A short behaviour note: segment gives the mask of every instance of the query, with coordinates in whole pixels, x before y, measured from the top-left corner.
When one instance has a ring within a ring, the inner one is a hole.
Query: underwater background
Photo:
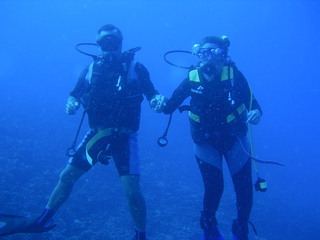
[[[81,42],[95,42],[96,29],[110,22],[122,30],[124,37],[124,50],[134,47],[143,47],[134,57],[147,67],[156,88],[167,97],[187,75],[187,70],[173,67],[163,61],[163,53],[172,50],[190,50],[193,45],[208,35],[227,35],[231,43],[229,54],[246,77],[263,110],[263,116],[259,125],[252,127],[256,157],[261,159],[282,162],[286,167],[257,164],[260,177],[267,179],[268,192],[254,192],[254,203],[251,218],[257,229],[258,237],[250,229],[250,239],[269,240],[320,240],[320,148],[319,103],[320,33],[319,22],[320,2],[316,0],[193,0],[105,1],[99,0],[0,0],[0,131],[0,213],[20,215],[34,217],[40,214],[67,161],[65,151],[73,141],[81,116],[81,110],[74,116],[65,115],[65,103],[81,71],[92,59],[75,51],[74,46]],[[144,100],[139,137],[142,172],[141,183],[148,209],[148,236],[150,240],[201,240],[199,222],[203,191],[201,176],[195,161],[186,113],[175,112],[168,135],[169,144],[163,148],[157,146],[157,139],[164,133],[169,116],[154,113]],[[19,234],[0,238],[11,240],[85,240],[127,240],[133,237],[133,226],[114,164],[107,166],[97,165],[78,181],[70,198],[55,216],[56,228],[49,233],[37,234]],[[224,164],[225,188],[217,216],[219,227],[226,240],[231,238],[231,222],[236,217],[235,206],[235,196],[227,168]],[[177,63],[186,64],[183,56],[178,54],[169,57]],[[87,124],[83,124],[79,141],[87,129]]]

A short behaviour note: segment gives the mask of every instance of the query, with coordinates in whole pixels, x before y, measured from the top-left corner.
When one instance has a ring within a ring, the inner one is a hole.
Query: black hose
[[[169,129],[170,127],[171,122],[172,118],[172,114],[171,112],[169,119],[166,129],[162,136],[158,138],[157,142],[159,146],[163,147],[167,145],[168,143],[168,141],[166,137]]]
[[[242,142],[239,136],[235,135],[234,135],[238,140],[242,149],[246,155],[252,159],[254,161],[259,163],[268,164],[272,164],[282,166],[284,167],[285,165],[281,163],[275,161],[271,161],[261,160],[254,157],[248,152],[246,150],[242,143]]]
[[[183,53],[192,54],[192,52],[191,51],[179,50],[171,50],[173,51],[169,51],[165,53],[163,57],[164,57],[165,62],[166,62],[171,65],[179,68],[186,69],[191,69],[195,67],[192,66],[183,66],[175,64],[171,62],[167,59],[167,55],[174,53]]]
[[[76,43],[75,49],[82,54],[84,54],[84,55],[92,57],[94,61],[98,59],[98,56],[93,54],[88,53],[81,50],[80,49],[79,47],[82,46],[98,46],[97,44],[93,43],[78,43],[77,45]]]
[[[69,148],[67,149],[66,154],[67,156],[71,157],[75,155],[76,151],[75,147],[76,145],[77,139],[80,132],[83,121],[86,114],[86,110],[85,112],[84,110],[81,118],[80,123],[77,130],[74,140]]]

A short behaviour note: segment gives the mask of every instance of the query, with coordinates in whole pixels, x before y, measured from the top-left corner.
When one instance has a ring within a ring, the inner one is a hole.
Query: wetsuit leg
[[[205,193],[204,191],[203,207],[203,211],[206,212],[211,213],[214,215],[218,208],[220,200],[221,199],[224,188],[223,175],[222,171],[218,168],[213,166],[206,162],[196,157],[201,174],[203,179],[204,187]]]
[[[216,149],[206,142],[202,142],[194,144],[194,149],[196,158],[203,180],[205,190],[203,204],[203,211],[206,215],[210,215],[215,216],[215,213],[219,205],[220,200],[223,192],[224,186],[222,170],[222,154]]]
[[[223,177],[222,170],[202,160],[196,156],[197,162],[199,166],[203,180],[204,186],[205,191],[203,201],[203,210],[201,213],[200,222],[200,226],[203,231],[203,240],[212,240],[214,239],[219,240],[223,240],[223,238],[217,227],[218,224],[216,218],[216,212],[218,208],[220,202],[224,187]]]
[[[247,162],[243,167],[243,168],[232,176],[232,178],[236,194],[237,204],[238,222],[248,223],[249,219],[253,201],[253,194],[252,179],[251,162],[249,158]]]
[[[234,220],[233,224],[232,231],[236,239],[247,239],[248,231],[248,223],[250,216],[253,200],[252,172],[251,165],[251,160],[244,151],[250,152],[250,148],[246,137],[242,137],[237,140],[232,147],[225,155],[226,162],[227,162],[234,186],[235,191],[236,195],[237,213],[237,219]]]

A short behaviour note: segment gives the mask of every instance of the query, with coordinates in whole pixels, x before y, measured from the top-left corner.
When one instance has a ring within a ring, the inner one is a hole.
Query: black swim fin
[[[49,224],[51,225],[47,227],[42,226],[38,224],[37,219],[29,219],[26,217],[11,215],[0,214],[0,236],[4,236],[13,234],[18,233],[40,233],[49,231],[55,227],[57,225],[53,224]]]

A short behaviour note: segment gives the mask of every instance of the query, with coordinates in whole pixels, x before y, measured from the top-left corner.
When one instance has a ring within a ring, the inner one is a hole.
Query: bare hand
[[[167,99],[165,96],[158,94],[154,96],[150,101],[150,106],[154,111],[158,113],[162,112],[163,107],[166,105]]]
[[[261,117],[261,113],[259,109],[254,109],[256,110],[253,110],[249,112],[248,112],[247,116],[247,120],[246,123],[254,124],[254,125],[259,123]]]
[[[69,97],[66,105],[66,113],[70,115],[71,115],[75,114],[79,107],[80,107],[80,103],[79,102],[76,98],[72,97]]]

